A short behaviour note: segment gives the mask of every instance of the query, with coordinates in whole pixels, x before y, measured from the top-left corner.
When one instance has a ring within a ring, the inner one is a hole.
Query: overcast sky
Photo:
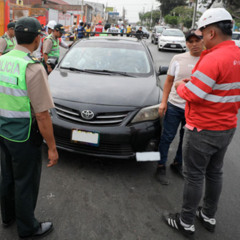
[[[120,11],[120,15],[122,15],[122,12],[123,6],[126,10],[126,17],[129,21],[130,22],[135,22],[139,21],[139,17],[138,13],[141,12],[146,11],[144,12],[151,11],[153,5],[153,9],[156,9],[159,4],[157,1],[153,0],[88,0],[86,1],[92,2],[103,3],[105,6],[117,8],[116,9],[119,13]]]

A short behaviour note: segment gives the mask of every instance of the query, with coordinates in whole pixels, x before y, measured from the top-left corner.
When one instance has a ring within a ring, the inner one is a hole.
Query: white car
[[[162,33],[162,34],[163,35],[159,36],[158,43],[158,50],[160,51],[164,49],[165,50],[179,50],[183,52],[187,51],[186,50],[186,41],[184,33],[181,30],[177,29],[165,29]]]
[[[233,32],[232,37],[232,39],[239,48],[240,48],[240,32]]]

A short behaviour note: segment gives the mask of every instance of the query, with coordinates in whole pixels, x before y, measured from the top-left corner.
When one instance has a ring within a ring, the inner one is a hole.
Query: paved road
[[[50,240],[160,240],[184,239],[183,237],[166,226],[161,218],[163,211],[167,210],[180,211],[183,186],[183,180],[168,171],[171,182],[170,186],[162,186],[154,180],[153,175],[155,171],[156,163],[137,163],[133,161],[110,160],[86,157],[61,151],[59,152],[60,156],[59,164],[52,168],[46,168],[47,160],[47,154],[46,147],[43,147],[43,163],[42,178],[36,215],[39,220],[50,220],[54,221],[55,231],[43,239]],[[240,190],[239,186],[240,178],[240,164],[239,157],[240,135],[238,129],[226,155],[225,164],[225,182],[217,216],[217,227],[215,235],[209,233],[196,221],[196,240],[239,240],[240,232],[238,224],[240,209]],[[158,52],[157,47],[149,42],[149,46],[157,65],[167,64],[175,53],[163,52]],[[16,224],[9,229],[0,229],[0,240],[17,240]],[[176,147],[176,139],[170,147],[168,164],[173,160]]]

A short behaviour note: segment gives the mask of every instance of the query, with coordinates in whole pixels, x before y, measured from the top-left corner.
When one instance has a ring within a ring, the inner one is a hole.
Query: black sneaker
[[[173,228],[181,233],[186,237],[190,239],[194,239],[195,227],[194,225],[189,225],[191,226],[187,227],[182,226],[181,222],[180,221],[180,215],[179,213],[173,214],[167,213],[163,215],[164,219],[168,226],[169,226]]]
[[[174,162],[170,164],[170,166],[171,170],[177,174],[181,177],[183,178],[184,176],[183,175],[182,164],[176,163],[178,162]]]
[[[215,218],[211,218],[205,217],[202,215],[202,208],[203,207],[199,206],[196,212],[196,215],[197,217],[205,228],[210,232],[214,232],[215,230],[216,224],[216,220]]]
[[[158,181],[163,185],[168,185],[169,183],[169,181],[167,177],[166,176],[166,167],[164,166],[158,166],[156,171],[155,176],[157,180]]]

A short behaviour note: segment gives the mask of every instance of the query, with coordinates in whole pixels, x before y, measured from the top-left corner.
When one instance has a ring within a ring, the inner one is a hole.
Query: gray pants
[[[205,193],[203,201],[203,211],[205,215],[211,218],[214,217],[217,210],[218,203],[222,188],[222,170],[224,157],[228,146],[232,139],[236,129],[225,130],[227,131],[213,131],[203,130],[199,132],[195,129],[193,131],[186,129],[184,140],[183,156],[184,162],[184,174],[185,180],[184,184],[183,201],[181,216],[182,222],[193,225],[195,216],[196,210],[200,202],[202,195],[204,180],[205,178]]]

